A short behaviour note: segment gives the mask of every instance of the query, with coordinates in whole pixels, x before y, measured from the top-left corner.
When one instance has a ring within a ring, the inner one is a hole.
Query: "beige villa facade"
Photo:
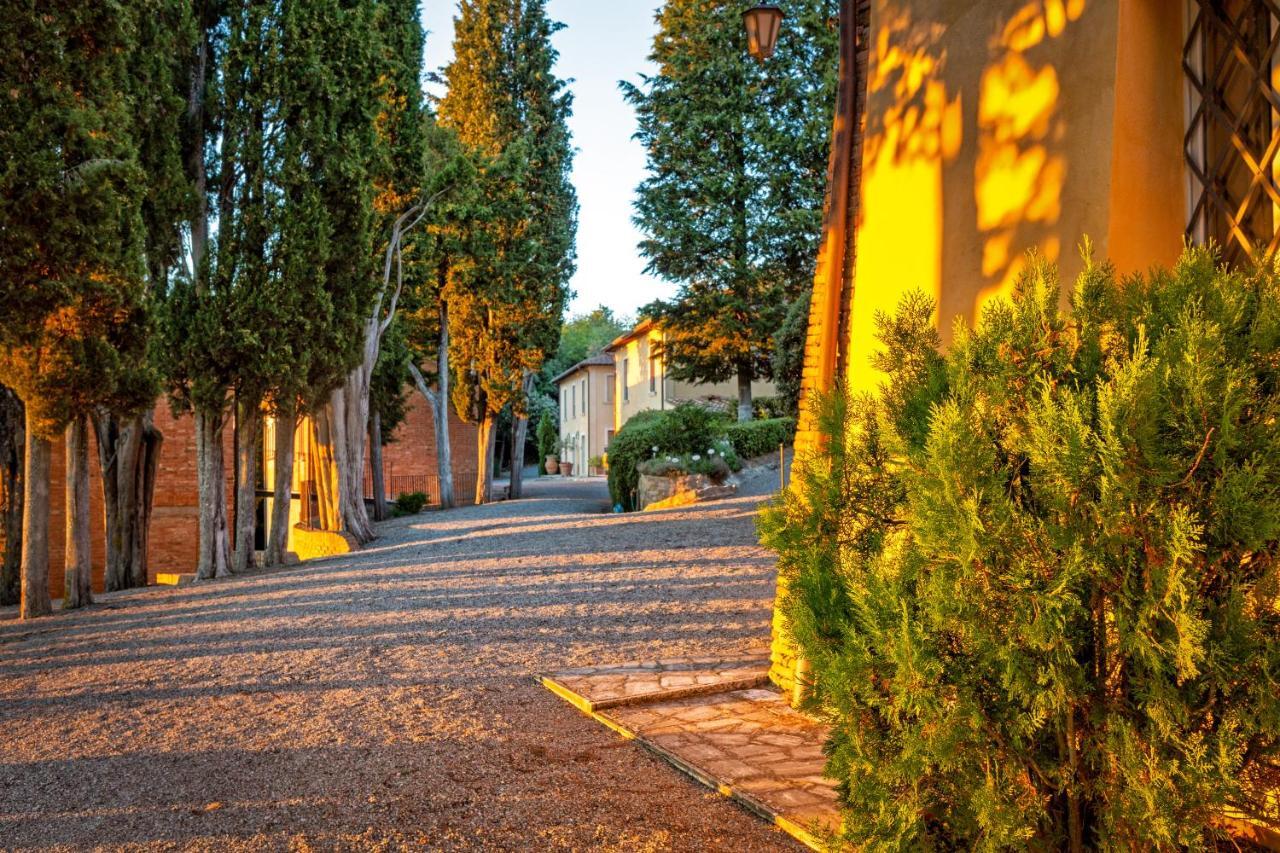
[[[555,378],[559,393],[560,419],[560,460],[573,464],[573,476],[586,476],[590,474],[590,459],[604,455],[614,432],[613,421],[614,361],[609,355],[596,355],[579,363]]]
[[[1060,264],[1065,293],[1082,265],[1077,247],[1088,236],[1096,258],[1110,260],[1122,274],[1174,262],[1185,241],[1216,242],[1228,264],[1263,258],[1280,246],[1280,4],[1264,0],[856,0],[852,19],[842,32],[842,72],[830,168],[830,189],[809,325],[802,401],[839,383],[855,391],[873,390],[882,379],[871,366],[876,314],[892,310],[910,290],[922,290],[936,300],[936,325],[946,343],[957,321],[972,323],[989,300],[1008,294],[1030,250]],[[805,665],[795,659],[781,619],[775,619],[774,681],[789,689]],[[802,419],[796,445],[802,452],[822,450],[812,423]]]
[[[669,409],[683,402],[723,400],[737,405],[737,382],[711,383],[693,383],[676,380],[668,375],[660,350],[663,337],[661,328],[651,320],[644,320],[629,332],[614,340],[601,354],[588,358],[556,377],[560,415],[561,460],[573,463],[573,476],[587,476],[590,472],[589,459],[606,456],[611,438],[635,415],[645,411]],[[770,382],[758,381],[752,384],[753,397],[774,396],[777,388]]]
[[[618,431],[635,414],[653,409],[663,410],[688,401],[726,400],[736,406],[738,392],[736,382],[712,383],[691,383],[670,378],[660,351],[663,338],[662,327],[650,320],[644,320],[628,333],[617,338],[606,350],[613,360],[616,382],[613,409],[613,430]],[[753,397],[774,396],[777,392],[772,382],[757,381],[752,384]]]

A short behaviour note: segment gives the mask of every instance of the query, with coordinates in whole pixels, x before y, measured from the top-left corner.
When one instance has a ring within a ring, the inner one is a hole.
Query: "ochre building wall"
[[[957,320],[972,325],[989,299],[1009,295],[1030,250],[1060,264],[1065,298],[1083,263],[1077,248],[1087,236],[1098,259],[1113,259],[1123,272],[1176,258],[1185,224],[1185,193],[1181,159],[1183,96],[1180,61],[1182,4],[1156,0],[994,0],[977,4],[961,0],[879,0],[872,2],[856,245],[857,253],[845,326],[845,380],[852,390],[873,390],[882,379],[867,364],[875,349],[875,314],[894,310],[908,290],[922,290],[938,304],[938,327],[946,344]]]
[[[874,391],[884,379],[869,363],[880,345],[875,338],[876,315],[893,312],[910,291],[922,291],[937,304],[936,321],[945,346],[958,322],[973,324],[989,301],[1009,294],[1030,250],[1060,265],[1064,303],[1083,264],[1078,248],[1088,236],[1096,259],[1114,262],[1121,274],[1175,261],[1186,226],[1186,178],[1182,152],[1186,94],[1181,63],[1184,3],[1162,0],[868,0],[858,41],[860,120],[851,163],[853,224],[849,263],[836,280],[817,279],[806,353],[805,391],[829,388],[836,377],[852,392]],[[773,679],[787,690],[793,686],[794,656],[780,612],[775,614]],[[803,452],[822,452],[811,421],[803,417],[796,446]],[[835,327],[836,353],[823,352],[823,342]]]

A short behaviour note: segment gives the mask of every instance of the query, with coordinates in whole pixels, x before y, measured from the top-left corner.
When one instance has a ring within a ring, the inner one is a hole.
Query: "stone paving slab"
[[[656,690],[628,696],[615,679],[604,679],[603,668],[556,673],[554,678],[542,677],[542,683],[590,716],[625,737],[634,739],[685,773],[773,823],[813,849],[823,849],[824,840],[839,830],[840,818],[834,781],[824,777],[826,726],[791,708],[777,691],[758,687],[725,689],[693,695],[676,696]],[[657,673],[694,671],[710,662],[706,659],[695,661],[666,661],[621,665],[624,676],[661,680]],[[580,683],[588,689],[608,685],[595,695],[597,700],[611,701],[604,696],[628,700],[605,710],[586,696],[572,692],[568,685]]]
[[[715,657],[634,662],[562,670],[538,677],[546,687],[587,713],[639,703],[758,687],[768,683],[769,649],[759,649],[731,658]]]

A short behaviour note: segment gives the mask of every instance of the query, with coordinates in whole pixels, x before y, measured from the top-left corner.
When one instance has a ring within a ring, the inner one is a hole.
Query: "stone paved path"
[[[607,516],[602,483],[532,482],[529,500],[391,522],[372,550],[282,573],[183,588],[110,595],[90,611],[24,624],[0,610],[0,846],[11,849],[468,849],[747,850],[797,849],[792,840],[571,709],[531,679],[533,672],[616,661],[743,654],[767,641],[773,574],[771,560],[753,542],[754,497],[644,516]],[[744,488],[745,495],[769,489],[774,473]]]

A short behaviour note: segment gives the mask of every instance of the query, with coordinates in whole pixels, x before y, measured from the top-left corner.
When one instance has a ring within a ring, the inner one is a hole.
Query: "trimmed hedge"
[[[670,410],[640,413],[629,420],[613,438],[608,451],[608,481],[612,501],[627,511],[635,510],[634,498],[639,481],[638,464],[659,454],[681,455],[705,452],[725,431],[724,417],[695,404],[684,403]],[[737,460],[725,460],[732,465]]]
[[[797,422],[792,418],[774,418],[774,419],[728,424],[725,433],[739,458],[748,459],[776,452],[780,444],[791,444],[794,440]]]

